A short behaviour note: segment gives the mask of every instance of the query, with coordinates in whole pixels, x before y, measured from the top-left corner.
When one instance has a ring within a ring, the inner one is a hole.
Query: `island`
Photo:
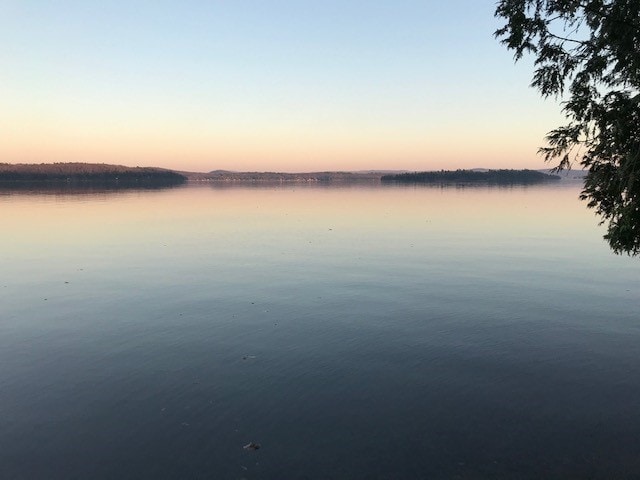
[[[56,188],[66,187],[73,188],[95,187],[120,189],[121,188],[160,188],[181,185],[187,181],[187,177],[175,171],[154,167],[130,167],[119,165],[88,163],[19,164],[18,164],[0,163],[0,186],[4,188],[28,188],[32,187],[45,188],[49,187]]]
[[[549,174],[534,170],[512,170],[508,169],[490,170],[464,170],[461,169],[453,171],[446,170],[405,173],[390,175],[383,175],[380,180],[384,183],[423,184],[457,184],[461,185],[470,184],[524,185],[558,181],[562,178],[556,175]]]

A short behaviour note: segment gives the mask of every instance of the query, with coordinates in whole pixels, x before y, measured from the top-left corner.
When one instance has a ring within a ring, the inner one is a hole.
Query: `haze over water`
[[[201,479],[439,479],[636,478],[640,473],[640,361],[640,324],[637,313],[640,279],[637,259],[612,255],[593,214],[577,199],[579,187],[562,185],[504,188],[358,187],[335,188],[289,185],[258,187],[199,186],[165,190],[81,194],[0,192],[2,270],[0,276],[0,477],[8,479]],[[262,446],[254,452],[242,448],[252,441]]]

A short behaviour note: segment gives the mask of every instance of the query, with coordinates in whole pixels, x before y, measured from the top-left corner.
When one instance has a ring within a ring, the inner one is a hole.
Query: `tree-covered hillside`
[[[186,177],[174,171],[149,167],[129,167],[117,165],[82,163],[25,164],[11,164],[1,163],[0,168],[0,183],[5,184],[36,183],[45,183],[78,185],[97,184],[111,184],[120,186],[173,185],[181,184],[186,181]]]

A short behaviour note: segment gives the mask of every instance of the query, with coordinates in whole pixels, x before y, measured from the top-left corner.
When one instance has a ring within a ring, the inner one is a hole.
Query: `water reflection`
[[[293,185],[222,188],[206,185],[152,192],[132,191],[97,196],[13,195],[0,198],[2,269],[0,331],[0,475],[4,478],[86,478],[359,479],[418,478],[632,478],[639,470],[640,449],[634,439],[640,424],[636,400],[640,394],[640,330],[636,316],[640,277],[635,260],[613,255],[602,240],[595,218],[577,198],[579,188],[330,188]],[[262,444],[260,451],[242,449],[251,442]]]
[[[65,182],[47,182],[43,181],[31,182],[0,182],[0,196],[17,195],[51,195],[60,196],[65,195],[69,196],[80,195],[99,195],[131,191],[146,191],[163,190],[184,187],[186,186],[184,182],[153,180],[149,182],[139,181],[134,182],[112,181],[94,181],[81,183]]]

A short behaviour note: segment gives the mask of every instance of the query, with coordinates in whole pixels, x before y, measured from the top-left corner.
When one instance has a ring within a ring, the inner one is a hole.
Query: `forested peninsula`
[[[150,188],[180,185],[186,181],[187,177],[175,171],[152,167],[129,167],[118,165],[87,163],[20,164],[12,164],[0,163],[0,186],[18,188],[23,186],[56,187],[64,186],[73,187],[92,187],[96,186],[108,188]]]
[[[395,182],[399,183],[426,184],[495,184],[502,185],[525,184],[532,184],[557,181],[561,179],[559,176],[547,174],[533,170],[517,170],[502,169],[496,170],[477,171],[479,170],[432,171],[405,173],[390,175],[383,175],[380,180],[384,183],[388,183]]]

